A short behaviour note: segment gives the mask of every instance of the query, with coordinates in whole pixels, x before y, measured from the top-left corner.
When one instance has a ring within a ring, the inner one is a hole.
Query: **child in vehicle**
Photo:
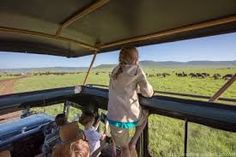
[[[59,134],[59,130],[62,126],[66,124],[67,122],[65,114],[58,114],[55,118],[55,125],[49,125],[53,128],[49,128],[49,132],[45,137],[44,143],[42,147],[42,151],[44,155],[44,156],[48,157],[46,156],[51,156],[51,154],[53,147],[57,144],[61,142],[60,139]]]
[[[135,147],[138,139],[144,128],[146,124],[148,115],[148,111],[141,108],[138,98],[139,91],[143,96],[147,97],[151,97],[153,94],[153,89],[147,80],[145,74],[139,65],[138,61],[139,57],[138,54],[138,50],[134,47],[126,47],[121,49],[119,59],[119,65],[114,68],[111,75],[110,79],[109,90],[108,115],[108,119],[111,130],[111,134],[115,144],[121,148],[121,157],[136,157],[137,153]],[[135,134],[131,137],[129,133],[132,128],[136,128]]]
[[[99,119],[96,123],[95,122],[95,114],[87,111],[88,112],[83,112],[80,118],[79,117],[79,121],[84,127],[84,133],[87,140],[89,144],[90,150],[90,154],[92,154],[97,150],[102,147],[102,144],[106,137],[106,134],[100,133],[97,130],[100,122]],[[94,126],[94,122],[95,124],[95,125]]]

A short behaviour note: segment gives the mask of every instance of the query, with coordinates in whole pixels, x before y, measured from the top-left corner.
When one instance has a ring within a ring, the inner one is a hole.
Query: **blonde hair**
[[[137,51],[136,47],[130,46],[128,47],[123,47],[120,52],[119,57],[119,69],[112,75],[113,77],[113,79],[117,79],[119,75],[123,72],[123,69],[125,65],[130,65],[134,63],[134,61],[137,62],[138,60],[138,49]]]

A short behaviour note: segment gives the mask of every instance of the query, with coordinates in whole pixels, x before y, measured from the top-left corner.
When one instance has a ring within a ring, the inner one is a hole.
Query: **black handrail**
[[[169,92],[157,90],[156,89],[155,94],[169,95],[178,96],[187,97],[194,98],[205,99],[209,100],[211,97],[212,96],[199,95],[193,94],[183,93]],[[218,100],[230,102],[236,102],[236,99],[232,98],[226,98],[222,97],[218,99]],[[93,84],[87,84],[87,86],[92,87],[102,87],[106,88],[108,87],[107,85]]]

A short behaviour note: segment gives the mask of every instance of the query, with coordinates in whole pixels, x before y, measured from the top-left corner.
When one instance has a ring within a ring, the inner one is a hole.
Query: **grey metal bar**
[[[184,131],[185,131],[184,138],[184,157],[187,157],[188,141],[188,121],[186,118],[185,122]]]
[[[84,86],[86,84],[88,77],[93,66],[95,59],[96,59],[97,51],[95,51],[91,62],[85,77],[83,84]]]
[[[64,106],[63,112],[65,115],[66,119],[68,119],[70,109],[70,105],[71,106],[69,101],[65,101]]]
[[[143,139],[144,137],[143,141],[144,145],[143,146],[143,152],[144,150],[143,155],[145,157],[151,157],[150,153],[149,152],[149,148],[148,150],[149,146],[149,128],[148,130],[149,126],[149,121],[147,121],[147,123],[144,129],[143,134]]]
[[[144,145],[144,136],[142,132],[137,142],[136,147],[138,157],[144,157],[143,147]]]
[[[209,99],[209,102],[213,102],[219,99],[220,96],[233,84],[236,80],[236,74],[234,74],[232,78],[225,83],[213,96]]]

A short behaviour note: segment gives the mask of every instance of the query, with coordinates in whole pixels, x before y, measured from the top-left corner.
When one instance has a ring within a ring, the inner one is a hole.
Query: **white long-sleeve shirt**
[[[121,122],[135,122],[139,120],[141,112],[141,106],[140,106],[137,93],[139,88],[141,94],[146,97],[151,97],[153,94],[153,89],[152,87],[147,80],[145,74],[139,65],[127,65],[123,68],[123,72],[119,74],[118,78],[116,79],[110,78],[109,91],[108,113],[108,119],[111,120]],[[117,71],[119,69],[119,65],[113,69],[112,75],[114,75]]]

